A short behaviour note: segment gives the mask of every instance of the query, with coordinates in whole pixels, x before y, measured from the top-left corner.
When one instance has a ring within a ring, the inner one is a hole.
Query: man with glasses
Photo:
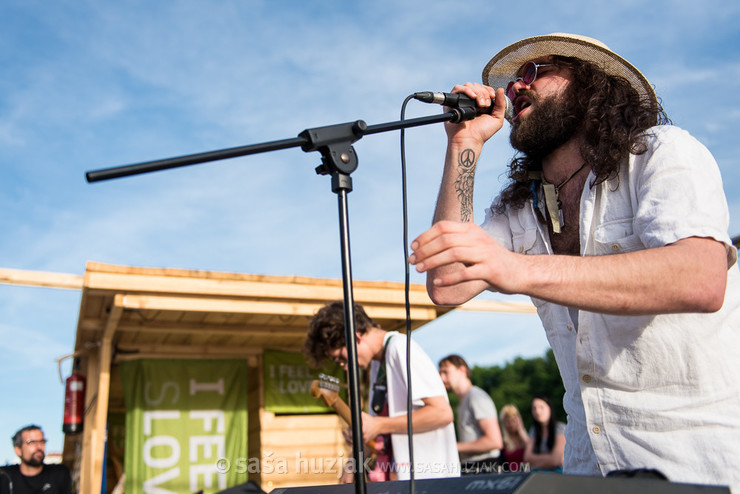
[[[0,494],[29,494],[33,493],[58,494],[72,494],[72,483],[70,473],[66,466],[59,464],[44,464],[46,439],[41,428],[36,425],[29,425],[22,428],[13,436],[12,440],[15,452],[20,459],[20,464],[7,466],[2,468],[5,475],[0,476]]]
[[[375,442],[378,437],[383,437],[383,444],[390,447],[383,451],[393,457],[390,463],[370,468],[369,477],[370,481],[405,480],[410,478],[407,426],[407,407],[408,381],[406,377],[406,335],[382,329],[369,317],[361,305],[355,304],[357,362],[359,367],[369,371],[369,413],[362,412],[363,439],[366,444]],[[455,477],[460,475],[460,465],[457,450],[452,411],[445,388],[434,364],[419,346],[411,341],[412,420],[414,443],[414,477],[418,479]],[[312,319],[304,346],[304,353],[310,362],[317,365],[327,360],[333,360],[347,370],[347,350],[345,341],[344,310],[343,301],[336,301],[323,306]],[[351,482],[353,471],[343,477],[343,482]]]
[[[447,123],[448,149],[433,226],[413,241],[410,262],[427,275],[428,293],[437,304],[460,304],[486,290],[529,295],[536,306],[556,358],[566,389],[563,405],[568,415],[564,471],[577,474],[602,476],[619,470],[657,469],[672,481],[740,486],[740,280],[736,251],[728,236],[729,215],[718,167],[709,151],[685,131],[671,125],[650,83],[636,68],[599,41],[582,36],[560,33],[524,39],[507,47],[494,56],[483,71],[484,85],[467,83],[452,90],[473,97],[482,108],[494,103],[494,112],[459,124]],[[473,175],[484,143],[503,127],[506,93],[513,103],[510,142],[518,152],[509,166],[509,183],[489,207],[481,227],[472,222]]]

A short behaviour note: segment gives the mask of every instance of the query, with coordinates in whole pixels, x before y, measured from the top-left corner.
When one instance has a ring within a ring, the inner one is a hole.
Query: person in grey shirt
[[[470,369],[467,363],[461,356],[452,354],[442,359],[439,363],[439,372],[446,389],[454,393],[460,401],[457,410],[456,424],[458,441],[457,446],[461,461],[461,474],[466,475],[484,473],[491,473],[500,471],[503,458],[501,452],[503,441],[494,402],[486,392],[472,383]]]

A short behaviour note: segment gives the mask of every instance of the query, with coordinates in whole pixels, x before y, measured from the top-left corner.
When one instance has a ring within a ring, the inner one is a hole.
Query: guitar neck
[[[329,404],[341,418],[345,421],[347,425],[351,425],[352,420],[351,417],[351,411],[349,407],[341,398],[337,397],[333,402]]]
[[[339,396],[338,392],[339,388],[335,383],[327,383],[323,381],[316,380],[311,383],[311,393],[314,397],[322,399],[326,405],[330,407],[339,415],[341,419],[345,421],[347,425],[351,425],[352,421],[350,408],[348,406]]]

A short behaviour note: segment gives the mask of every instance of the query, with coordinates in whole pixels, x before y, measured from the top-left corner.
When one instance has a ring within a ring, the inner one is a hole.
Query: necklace
[[[530,171],[530,178],[540,179],[544,192],[546,208],[552,224],[553,233],[560,234],[564,225],[562,210],[562,204],[558,197],[560,189],[580,172],[586,165],[585,161],[577,170],[559,184],[555,185],[547,182],[542,172],[538,171],[537,177],[533,177]],[[535,207],[536,205],[536,193],[535,195]]]
[[[567,183],[583,169],[586,165],[585,161],[580,167],[567,178],[558,185],[554,185],[555,191],[557,194],[561,188]],[[544,180],[544,174],[543,176],[543,182]]]

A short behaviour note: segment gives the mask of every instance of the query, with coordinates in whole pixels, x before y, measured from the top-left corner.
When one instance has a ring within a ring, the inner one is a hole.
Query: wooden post
[[[90,487],[91,486],[93,470],[91,460],[91,455],[93,440],[93,427],[92,418],[97,406],[97,395],[99,371],[100,349],[95,350],[90,350],[87,362],[87,379],[86,402],[86,412],[81,449],[81,460],[80,467],[78,493],[84,493],[93,492]]]
[[[95,413],[90,433],[88,461],[83,463],[83,468],[89,468],[89,472],[83,472],[83,478],[89,478],[89,484],[82,488],[80,492],[100,493],[102,488],[103,463],[105,458],[105,445],[107,429],[107,420],[110,389],[110,375],[113,346],[113,337],[123,312],[121,304],[123,295],[117,294],[114,298],[114,303],[110,311],[103,334],[99,354],[98,387]]]

